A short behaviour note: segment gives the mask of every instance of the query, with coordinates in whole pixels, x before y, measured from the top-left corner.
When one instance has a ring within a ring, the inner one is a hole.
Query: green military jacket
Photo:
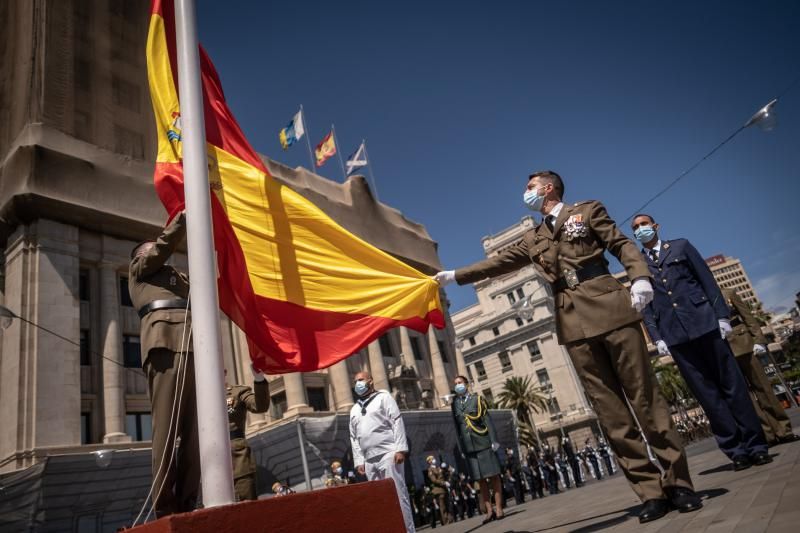
[[[189,283],[188,276],[169,265],[165,264],[185,236],[185,215],[181,212],[166,226],[149,253],[132,258],[129,268],[129,291],[132,302],[137,310],[155,300],[187,299],[189,294]],[[165,348],[177,353],[188,346],[188,351],[192,351],[191,343],[186,344],[190,330],[190,313],[183,309],[163,309],[150,312],[142,318],[140,327],[142,363],[146,361],[151,349]],[[181,347],[182,339],[186,345]]]
[[[494,426],[488,414],[486,400],[477,394],[470,393],[464,396],[454,398],[451,408],[457,431],[457,439],[460,450],[465,454],[479,452],[491,448],[492,443],[497,442]],[[482,417],[467,424],[467,415],[475,417],[479,414],[479,406]]]
[[[447,489],[445,483],[447,480],[444,472],[439,466],[429,466],[428,471],[428,477],[432,486],[432,493],[437,495],[446,493]]]
[[[234,479],[243,476],[255,473],[256,467],[245,438],[243,438],[246,422],[247,412],[258,413],[267,412],[270,402],[268,381],[254,382],[254,389],[241,385],[226,386],[226,401],[229,420],[229,429],[232,435],[231,444],[232,460]],[[243,437],[233,437],[239,432]]]
[[[603,254],[607,250],[621,262],[631,280],[651,277],[645,260],[634,243],[619,230],[599,201],[585,201],[572,205],[564,204],[554,223],[554,232],[542,223],[525,233],[520,241],[494,256],[455,271],[455,279],[460,284],[471,283],[517,270],[531,263],[551,285],[564,275],[565,270],[577,270],[598,264],[608,266]],[[582,282],[573,288],[567,288],[555,294],[556,327],[559,343],[565,344],[593,337],[641,320],[641,316],[631,305],[630,294],[618,280],[608,273]]]
[[[732,330],[726,338],[735,356],[740,356],[752,353],[755,344],[761,344],[766,347],[767,342],[761,331],[761,327],[759,323],[752,314],[748,306],[738,295],[734,290],[726,288],[722,288],[722,293],[731,311],[731,315],[730,319]]]

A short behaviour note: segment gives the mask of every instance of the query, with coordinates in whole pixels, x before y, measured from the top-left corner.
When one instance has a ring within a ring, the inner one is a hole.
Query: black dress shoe
[[[749,457],[745,456],[737,456],[739,457],[734,457],[733,462],[733,467],[734,471],[739,471],[744,470],[751,467],[752,463]]]
[[[497,519],[496,513],[493,510],[492,513],[487,518],[482,521],[482,524],[486,524]]]
[[[797,435],[793,433],[790,433],[790,434],[782,436],[777,438],[777,443],[780,444],[789,443],[794,442],[800,440],[800,436]]]
[[[765,453],[757,453],[750,456],[750,460],[754,465],[759,466],[765,465],[774,462],[772,458],[769,454],[764,452]]]
[[[693,490],[681,487],[675,487],[668,491],[668,493],[672,507],[682,513],[697,511],[703,506],[701,500]]]
[[[668,500],[664,499],[651,499],[646,501],[645,501],[639,514],[639,522],[642,523],[650,522],[658,519],[666,515],[669,510]]]

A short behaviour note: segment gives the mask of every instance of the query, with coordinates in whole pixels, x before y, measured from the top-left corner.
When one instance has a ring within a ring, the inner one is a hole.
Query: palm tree
[[[662,393],[669,404],[674,406],[680,415],[684,418],[686,417],[683,403],[685,400],[693,398],[693,396],[680,372],[674,364],[663,365],[653,359],[652,364]]]
[[[521,377],[514,377],[507,378],[502,391],[498,396],[496,402],[499,407],[514,410],[520,425],[520,438],[524,444],[529,446],[538,441],[538,434],[533,421],[532,412],[540,412],[547,407],[547,399],[537,392],[529,376]]]

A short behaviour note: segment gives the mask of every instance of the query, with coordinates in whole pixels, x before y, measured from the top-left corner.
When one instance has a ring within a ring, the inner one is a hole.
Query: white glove
[[[630,292],[631,292],[631,306],[636,309],[637,312],[641,312],[653,298],[653,288],[648,278],[640,278],[633,281]]]
[[[437,282],[443,287],[451,283],[455,282],[455,270],[448,270],[446,271],[442,271],[437,273],[433,278]]]
[[[718,322],[721,335],[725,340],[732,330],[730,323],[728,319],[719,319]]]
[[[671,355],[671,354],[667,345],[663,340],[658,340],[657,342],[656,340],[656,345],[658,352],[658,354],[663,356],[666,355]]]
[[[493,451],[497,451],[498,450],[500,446],[497,442],[493,442],[491,445],[491,447]]]
[[[261,372],[257,371],[251,361],[250,366],[251,372],[253,376],[254,382],[261,382],[265,380],[265,375]]]
[[[766,353],[767,350],[765,346],[761,344],[754,344],[753,349],[753,353],[755,354],[759,354]]]

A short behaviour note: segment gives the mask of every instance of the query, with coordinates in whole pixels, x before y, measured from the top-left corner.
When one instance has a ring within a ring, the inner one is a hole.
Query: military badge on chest
[[[173,276],[170,276],[169,281],[170,286],[175,287],[177,284],[177,278],[175,275],[171,275]]]
[[[226,400],[227,406],[227,410],[229,415],[233,414],[235,410],[235,405],[234,398],[229,396]]]
[[[566,240],[571,241],[577,238],[586,237],[588,234],[588,229],[586,225],[583,221],[582,215],[578,214],[569,217],[563,225]]]

